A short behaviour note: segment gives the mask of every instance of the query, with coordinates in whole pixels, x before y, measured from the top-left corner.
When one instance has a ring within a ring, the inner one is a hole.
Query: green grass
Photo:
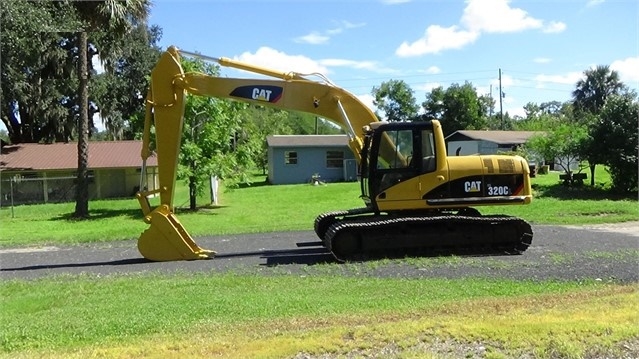
[[[486,348],[486,358],[508,358],[531,354],[538,358],[567,358],[598,357],[623,354],[623,343],[639,343],[639,286],[587,282],[551,282],[480,279],[432,279],[374,278],[355,274],[341,275],[350,265],[325,264],[297,275],[287,275],[285,269],[270,268],[267,275],[199,273],[93,276],[59,276],[33,280],[13,280],[0,282],[0,358],[142,358],[182,358],[186,357],[269,358],[291,357],[301,352],[319,355],[323,353],[373,355],[387,345],[399,347],[402,358],[448,358],[468,353],[429,353],[430,343],[444,341],[455,347],[475,348],[479,343]],[[293,185],[268,187],[258,175],[253,185],[221,194],[221,207],[204,207],[195,213],[182,209],[189,204],[184,186],[179,186],[177,194],[178,217],[192,235],[290,230],[311,230],[314,217],[321,212],[361,206],[358,183],[333,183],[326,186]],[[0,209],[0,243],[5,246],[103,241],[136,238],[146,227],[135,199],[90,202],[91,220],[71,221],[74,203],[22,206]],[[636,196],[614,196],[603,186],[564,189],[559,183],[557,173],[534,177],[535,200],[528,206],[484,207],[481,212],[511,214],[542,224],[576,224],[638,220]],[[454,266],[457,257],[414,259],[421,267],[443,262]],[[587,253],[589,258],[636,256],[636,251],[617,253]],[[390,259],[365,263],[368,269],[394,264]],[[570,263],[571,257],[558,255],[550,259],[556,263]]]
[[[514,350],[544,344],[541,338],[586,344],[601,343],[609,345],[639,335],[639,329],[632,324],[637,318],[636,288],[595,283],[515,281],[479,279],[446,280],[442,279],[393,279],[329,276],[268,276],[232,274],[185,274],[174,276],[152,275],[116,276],[101,278],[85,276],[60,277],[30,281],[8,281],[0,285],[3,324],[0,334],[1,354],[31,353],[34,357],[44,352],[67,352],[95,348],[137,347],[160,336],[177,342],[210,332],[209,341],[224,337],[242,340],[283,336],[292,337],[307,337],[304,349],[319,345],[310,339],[318,328],[341,332],[346,324],[355,332],[363,324],[379,325],[385,323],[388,327],[368,338],[360,338],[370,347],[383,335],[408,340],[419,331],[423,337],[430,331],[463,342],[482,335],[493,341],[506,340],[506,347]],[[609,317],[600,322],[571,314],[575,306],[591,306],[593,300],[601,304],[602,298],[616,302],[604,312]],[[530,340],[493,325],[509,323],[510,331],[526,327]],[[591,332],[601,331],[602,327],[614,331],[604,342]],[[348,348],[338,336],[322,345]],[[407,332],[401,323],[420,323],[426,327]],[[564,318],[554,317],[553,310],[571,307]],[[244,351],[247,357],[256,357],[255,353]],[[274,357],[294,354],[283,351]],[[453,317],[465,319],[452,324]],[[507,319],[515,311],[519,317]],[[575,300],[583,296],[589,300]],[[571,326],[562,329],[559,324]]]
[[[332,183],[325,186],[294,185],[265,186],[265,176],[255,176],[253,185],[221,193],[220,207],[203,206],[196,212],[187,211],[188,198],[185,186],[180,182],[177,190],[175,203],[178,217],[190,234],[194,236],[291,230],[311,230],[314,219],[318,214],[329,211],[360,207],[364,204],[359,198],[360,192],[358,183]],[[3,228],[0,232],[0,246],[89,242],[136,239],[147,226],[142,220],[141,211],[136,199],[90,201],[91,220],[76,221],[71,218],[75,203],[50,204],[18,206],[12,209],[7,207],[0,209],[0,219]],[[525,206],[492,206],[478,208],[484,214],[506,214],[520,217],[536,224],[589,224],[631,221],[639,219],[639,208],[635,194],[620,196],[612,193],[606,188],[610,178],[604,170],[600,169],[597,174],[597,187],[586,185],[579,188],[565,188],[559,183],[558,172],[533,178],[534,198],[532,204]]]

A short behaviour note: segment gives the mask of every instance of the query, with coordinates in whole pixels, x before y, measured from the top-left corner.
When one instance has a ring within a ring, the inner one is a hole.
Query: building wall
[[[345,167],[327,168],[327,151],[343,151],[343,160],[349,160],[354,159],[352,152],[346,145],[339,147],[270,147],[268,152],[269,166],[269,181],[273,184],[285,184],[310,183],[311,177],[315,174],[319,174],[322,181],[327,182],[339,182],[345,180]],[[286,152],[297,151],[297,164],[287,164],[285,160]],[[356,166],[355,161],[342,161],[347,166]],[[348,173],[357,173],[355,168],[346,171]]]
[[[496,154],[499,152],[511,151],[513,146],[512,145],[508,145],[501,147],[496,143],[483,140],[468,140],[464,141],[448,141],[447,148],[448,156],[456,156],[459,149],[458,155],[462,156],[471,155],[489,155]]]
[[[59,170],[57,171],[42,171],[38,172],[32,171],[0,171],[0,206],[8,206],[12,201],[14,205],[22,204],[55,203],[75,201],[75,171]],[[125,169],[101,169],[89,171],[89,200],[133,197],[138,189],[140,181],[140,175],[138,170],[134,168]],[[157,167],[149,167],[147,170],[148,186],[150,190],[157,188]]]

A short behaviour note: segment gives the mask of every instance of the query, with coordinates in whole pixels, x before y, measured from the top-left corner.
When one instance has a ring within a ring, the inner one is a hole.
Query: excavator
[[[213,258],[217,252],[199,247],[174,214],[173,203],[186,95],[216,97],[311,114],[330,120],[344,129],[348,137],[348,144],[357,161],[363,207],[319,214],[314,223],[314,230],[323,246],[339,261],[361,260],[376,256],[417,255],[445,250],[521,254],[530,246],[533,236],[530,224],[522,219],[505,215],[482,215],[475,207],[530,204],[532,200],[529,165],[521,156],[497,155],[447,156],[445,141],[440,122],[436,120],[404,122],[383,122],[357,97],[332,83],[320,74],[302,74],[295,72],[283,72],[249,64],[228,58],[216,58],[185,52],[171,46],[161,56],[152,73],[147,98],[142,152],[142,179],[146,178],[146,161],[153,153],[151,146],[151,126],[155,127],[155,153],[157,157],[159,186],[158,190],[146,190],[142,182],[137,195],[148,227],[138,239],[138,249],[145,258],[154,261],[192,260]],[[180,63],[181,54],[203,57],[220,65],[262,75],[252,79],[217,77],[195,72],[184,73]],[[153,208],[148,200],[158,194],[161,203]]]

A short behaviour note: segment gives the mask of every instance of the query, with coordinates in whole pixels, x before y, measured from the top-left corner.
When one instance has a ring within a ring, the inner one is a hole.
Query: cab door
[[[382,211],[422,209],[426,207],[423,197],[426,188],[430,182],[440,182],[437,178],[439,171],[433,132],[431,122],[411,122],[387,124],[378,128],[375,134],[370,161],[371,166],[369,186],[371,195],[378,210]]]

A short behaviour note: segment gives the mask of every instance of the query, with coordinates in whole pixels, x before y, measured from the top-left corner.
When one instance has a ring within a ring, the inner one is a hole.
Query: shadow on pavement
[[[291,264],[297,264],[312,265],[328,263],[337,263],[333,256],[324,248],[302,248],[300,249],[264,250],[230,253],[219,253],[214,257],[221,259],[227,258],[250,257],[258,257],[266,259],[266,263],[261,264],[267,266],[273,266]]]
[[[5,268],[0,268],[0,272],[20,271],[39,270],[45,269],[68,268],[80,268],[84,267],[107,266],[112,266],[129,265],[145,263],[149,263],[153,262],[144,258],[133,258],[131,259],[127,259],[110,261],[98,262],[75,263],[55,264],[47,264],[27,266],[23,267]]]

